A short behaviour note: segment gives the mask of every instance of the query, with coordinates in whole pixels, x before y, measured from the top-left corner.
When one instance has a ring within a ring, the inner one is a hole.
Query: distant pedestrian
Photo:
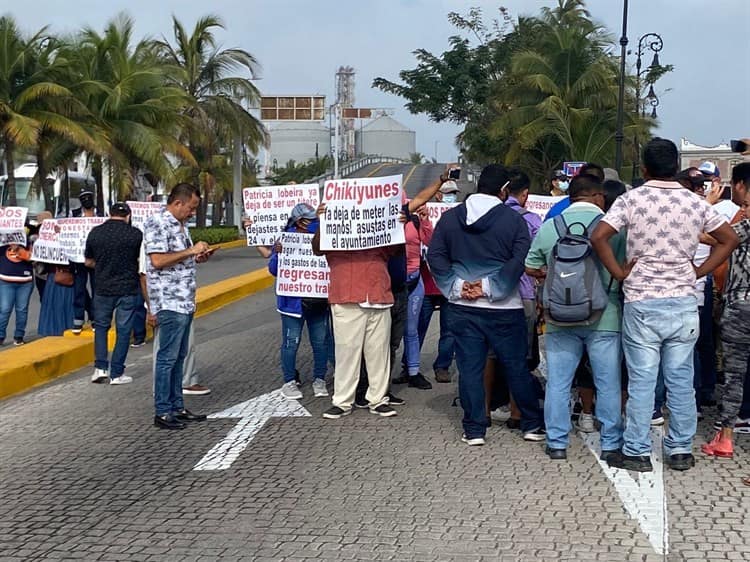
[[[15,326],[13,338],[14,346],[23,345],[28,315],[28,307],[33,288],[33,273],[29,248],[15,244],[0,247],[0,346],[4,343],[6,336],[6,331],[11,315],[15,310]]]
[[[93,268],[88,267],[83,263],[72,263],[72,270],[74,277],[74,322],[72,330],[73,334],[81,334],[84,325],[86,314],[92,322],[94,317],[92,296],[95,291],[95,274]],[[86,190],[80,193],[78,198],[81,206],[78,211],[73,213],[73,217],[89,218],[98,216],[95,206],[95,197],[93,192]],[[91,288],[89,293],[89,284]]]

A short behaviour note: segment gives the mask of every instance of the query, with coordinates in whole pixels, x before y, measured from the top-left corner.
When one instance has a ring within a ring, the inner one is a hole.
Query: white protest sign
[[[301,184],[299,185],[273,186],[263,186],[243,189],[244,214],[251,218],[253,224],[247,231],[247,246],[272,246],[283,231],[293,207],[300,203],[305,203],[316,209],[319,204],[319,186],[315,184]]]
[[[159,202],[128,201],[127,204],[131,210],[131,224],[143,232],[143,227],[147,219],[153,215],[157,214],[163,206],[163,204]]]
[[[34,243],[32,249],[32,261],[54,264],[67,265],[69,261],[65,249],[60,242],[58,230],[57,221],[53,219],[49,219],[43,221],[39,231],[38,239]]]
[[[566,196],[546,196],[530,194],[525,205],[525,209],[538,215],[543,219],[544,219],[549,210],[557,203],[561,200],[566,198]]]
[[[278,256],[278,267],[276,283],[276,295],[295,297],[318,298],[327,299],[330,271],[325,257],[313,255],[311,242],[313,234],[286,232],[281,235],[282,252]]]
[[[95,227],[105,222],[108,218],[100,217],[77,217],[75,218],[66,218],[58,219],[57,223],[60,228],[59,236],[58,238],[66,253],[69,260],[78,263],[84,263],[85,259],[84,255],[86,240],[91,230]]]
[[[459,203],[428,202],[426,205],[428,211],[428,215],[431,222],[434,227],[446,211],[459,205]]]
[[[323,193],[326,211],[321,218],[321,250],[359,250],[401,244],[405,243],[404,226],[399,220],[403,200],[402,175],[384,177],[329,180],[325,182]]]
[[[25,222],[28,210],[23,207],[0,207],[0,246],[14,244],[26,246],[27,241],[26,237]]]

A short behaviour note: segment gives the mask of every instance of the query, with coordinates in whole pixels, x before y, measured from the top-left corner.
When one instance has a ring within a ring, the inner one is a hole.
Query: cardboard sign
[[[546,196],[530,194],[525,205],[525,209],[538,215],[543,219],[544,219],[548,211],[558,202],[567,196]]]
[[[128,201],[127,204],[131,210],[131,224],[143,232],[143,227],[147,219],[151,216],[159,213],[164,204],[157,202]]]
[[[299,184],[301,185],[267,186],[248,188],[243,189],[244,214],[251,218],[253,224],[247,229],[247,246],[271,246],[279,238],[285,227],[292,209],[299,203],[306,203],[316,210],[319,204],[319,186],[315,184]]]
[[[23,207],[0,207],[0,246],[14,244],[26,246],[27,242],[25,224],[28,209]]]
[[[60,242],[57,221],[53,219],[49,219],[43,221],[39,231],[38,239],[34,243],[32,249],[32,261],[54,264],[67,265],[69,262],[65,249]]]
[[[579,173],[581,168],[587,163],[585,162],[563,162],[563,170],[566,175],[570,178],[574,177]]]
[[[459,205],[461,203],[453,203],[431,202],[427,202],[426,205],[431,223],[434,227],[446,211]]]
[[[276,293],[283,296],[327,299],[330,272],[325,256],[317,256],[313,254],[311,242],[313,235],[304,233],[294,233],[286,232],[281,235],[282,252],[278,256],[278,269],[276,283]]]
[[[60,230],[58,239],[65,250],[69,260],[78,263],[84,263],[85,259],[84,255],[86,240],[91,230],[95,227],[105,222],[108,219],[104,217],[79,217],[75,218],[65,218],[57,219],[57,224]]]
[[[364,178],[332,180],[324,182],[323,199],[326,204],[326,211],[321,218],[321,250],[361,250],[405,243],[404,226],[399,220],[403,200],[402,175],[375,178]]]

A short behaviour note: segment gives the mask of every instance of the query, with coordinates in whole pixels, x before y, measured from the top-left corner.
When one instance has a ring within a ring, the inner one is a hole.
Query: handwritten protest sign
[[[28,210],[22,207],[0,207],[0,246],[15,244],[25,246],[27,242],[26,237],[25,222]]]
[[[253,223],[251,227],[247,229],[247,246],[269,246],[274,244],[283,231],[293,207],[299,203],[305,203],[316,209],[319,204],[319,186],[315,184],[299,184],[301,185],[267,186],[248,188],[243,189],[243,201],[245,215],[250,217]]]
[[[525,205],[526,210],[530,211],[538,215],[543,219],[544,219],[547,213],[556,203],[565,198],[565,196],[546,196],[530,194]]]
[[[131,210],[131,224],[142,231],[146,220],[151,216],[158,213],[163,206],[163,204],[159,202],[128,201],[127,204]]]
[[[286,232],[281,235],[282,252],[278,257],[278,268],[276,284],[276,291],[278,295],[295,297],[318,298],[327,298],[330,272],[325,256],[317,256],[313,254],[311,242],[312,234]]]
[[[78,263],[83,263],[85,260],[84,253],[86,240],[91,230],[107,220],[105,217],[79,217],[75,218],[66,218],[58,219],[57,223],[60,229],[58,238],[66,253],[69,260]]]
[[[321,250],[359,250],[405,243],[404,228],[398,219],[402,206],[403,191],[401,175],[376,178],[366,178],[331,180],[324,182],[323,198],[327,208],[321,219]]]
[[[433,226],[434,227],[446,211],[459,205],[459,203],[428,202],[426,205],[428,211],[428,215]]]
[[[32,252],[32,261],[54,264],[58,264],[67,265],[69,261],[65,249],[60,242],[57,224],[57,220],[49,219],[44,221],[40,227],[38,239],[33,245]]]

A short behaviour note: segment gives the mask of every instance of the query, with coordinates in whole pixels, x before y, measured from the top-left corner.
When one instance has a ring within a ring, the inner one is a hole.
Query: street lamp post
[[[615,164],[615,168],[619,175],[622,165],[622,151],[624,136],[624,104],[625,82],[625,65],[627,53],[627,46],[628,42],[627,33],[628,0],[624,0],[623,11],[623,18],[622,35],[620,39],[621,51],[619,85],[619,91],[615,139],[616,143]]]
[[[653,120],[657,117],[657,108],[660,104],[658,97],[654,92],[653,83],[649,84],[649,90],[645,98],[641,98],[641,80],[642,76],[646,75],[654,68],[658,68],[660,65],[658,53],[663,49],[663,41],[660,35],[653,33],[647,33],[639,38],[638,45],[636,63],[635,114],[636,118],[641,117],[646,117],[646,105],[649,104],[652,109],[650,115]],[[637,130],[634,137],[633,179],[637,178],[639,173],[640,159],[640,150]],[[654,53],[651,64],[646,68],[642,70],[642,58],[647,49]]]

